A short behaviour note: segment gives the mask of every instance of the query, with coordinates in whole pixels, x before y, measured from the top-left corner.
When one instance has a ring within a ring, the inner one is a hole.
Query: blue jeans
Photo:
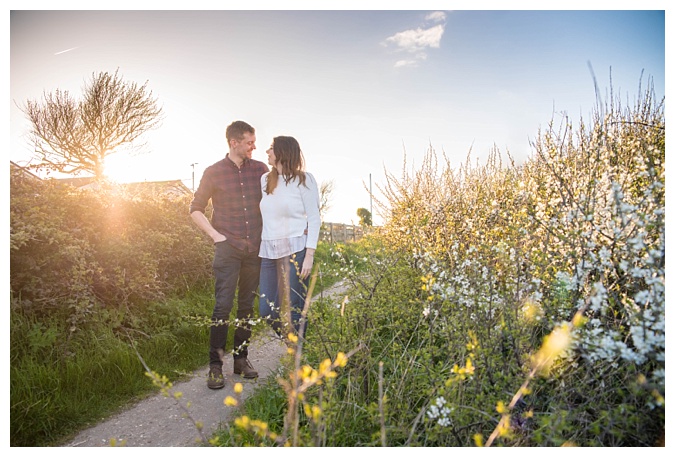
[[[287,295],[290,305],[291,322],[297,335],[302,338],[306,331],[306,321],[301,335],[300,322],[301,314],[304,307],[307,294],[308,283],[307,279],[300,279],[299,274],[305,257],[306,249],[280,259],[262,259],[260,274],[260,290],[259,307],[260,317],[267,320],[278,335],[284,336],[289,332],[283,330],[288,318],[280,314],[284,290],[288,291],[289,295]]]
[[[212,323],[210,330],[210,364],[223,366],[219,354],[219,350],[224,351],[227,341],[229,327],[228,322],[234,303],[235,294],[238,286],[236,317],[239,321],[236,327],[234,335],[234,358],[246,358],[248,354],[248,345],[251,335],[251,330],[249,322],[253,317],[253,306],[259,282],[260,272],[260,259],[257,252],[249,252],[240,250],[230,245],[226,240],[215,244],[215,252],[213,266],[215,281],[215,304],[211,319]]]

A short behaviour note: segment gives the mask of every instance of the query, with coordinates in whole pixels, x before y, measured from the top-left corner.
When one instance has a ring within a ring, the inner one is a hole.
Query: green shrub
[[[125,325],[138,329],[137,308],[146,302],[204,285],[211,277],[210,258],[213,248],[189,219],[186,199],[172,199],[151,195],[141,198],[126,195],[118,187],[103,187],[97,191],[79,190],[54,180],[38,181],[11,174],[10,255],[12,304],[23,312],[43,318],[57,316],[70,324],[70,331],[75,332],[109,310],[123,310]]]

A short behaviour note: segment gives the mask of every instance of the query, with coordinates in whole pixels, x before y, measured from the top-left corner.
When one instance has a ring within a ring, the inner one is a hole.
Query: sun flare
[[[143,172],[134,162],[130,156],[122,153],[118,153],[109,156],[105,158],[104,167],[104,174],[106,178],[113,182],[120,183],[128,183],[138,181],[140,176]]]

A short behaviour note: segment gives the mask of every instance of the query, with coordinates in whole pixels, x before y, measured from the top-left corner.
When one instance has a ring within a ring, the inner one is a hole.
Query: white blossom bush
[[[492,152],[483,167],[467,162],[455,169],[443,154],[444,164],[432,148],[417,171],[405,171],[400,179],[388,174],[381,205],[390,212],[383,234],[387,246],[410,253],[410,266],[418,271],[423,298],[419,303],[419,315],[428,322],[430,330],[454,339],[459,329],[475,329],[483,346],[482,361],[491,366],[495,356],[511,357],[527,368],[526,352],[535,353],[543,337],[562,323],[575,321],[571,345],[563,362],[557,365],[558,387],[552,391],[547,383],[550,408],[569,407],[568,421],[602,423],[603,414],[592,403],[606,401],[605,410],[624,418],[628,430],[647,417],[663,427],[665,387],[665,130],[664,103],[656,101],[650,89],[627,110],[614,94],[592,114],[591,122],[544,129],[533,144],[534,154],[523,164],[503,163],[497,150]],[[602,443],[641,443],[640,431],[628,440],[619,428]],[[438,419],[439,405],[431,398],[423,408],[428,419]],[[435,395],[457,404],[451,389],[439,387]],[[552,418],[541,419],[542,426],[554,434]],[[539,443],[559,443],[553,439],[538,436]],[[480,375],[481,350],[476,360],[476,375]],[[594,444],[591,431],[580,441]],[[560,421],[560,431],[569,428]],[[618,391],[618,397],[604,393]]]
[[[624,109],[615,100],[597,113],[590,132],[583,124],[575,138],[568,131],[556,136],[551,130],[541,136],[537,145],[538,159],[528,166],[538,168],[537,173],[529,173],[528,189],[532,218],[540,233],[554,234],[547,238],[547,256],[556,267],[556,273],[575,298],[566,310],[558,310],[551,318],[563,320],[571,318],[569,314],[582,309],[588,320],[577,336],[575,350],[589,362],[607,361],[615,364],[621,361],[646,367],[651,381],[663,393],[665,385],[664,371],[665,363],[665,124],[662,104],[656,104],[649,91],[633,110]]]

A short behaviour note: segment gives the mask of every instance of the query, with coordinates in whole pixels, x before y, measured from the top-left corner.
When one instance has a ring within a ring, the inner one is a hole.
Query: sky
[[[225,127],[234,120],[245,120],[256,128],[257,148],[252,157],[267,163],[266,150],[276,135],[291,135],[300,142],[308,170],[320,182],[334,182],[326,222],[358,223],[357,208],[371,209],[370,187],[380,201],[378,186],[385,185],[385,172],[399,178],[405,166],[410,172],[431,148],[446,155],[454,167],[464,163],[470,151],[472,161],[482,163],[494,147],[521,163],[533,154],[531,143],[549,122],[560,123],[565,113],[574,121],[589,118],[596,103],[594,76],[603,98],[610,87],[630,104],[652,80],[657,99],[665,96],[665,0],[639,2],[611,2],[613,10],[605,10],[602,2],[552,2],[547,10],[529,10],[533,3],[472,1],[470,9],[461,9],[458,2],[414,2],[384,11],[366,2],[325,2],[319,10],[307,10],[319,2],[284,2],[288,9],[280,9],[269,2],[248,1],[245,9],[223,9],[229,2],[191,2],[187,8],[158,11],[152,2],[116,2],[114,7],[86,10],[91,4],[60,2],[61,10],[47,3],[9,1],[9,157],[18,164],[29,164],[33,148],[25,138],[30,126],[19,107],[59,88],[77,97],[94,73],[117,71],[124,80],[146,85],[164,112],[161,126],[145,135],[144,153],[133,156],[123,152],[109,157],[109,177],[123,182],[183,179],[187,187],[197,186],[204,168],[227,154]],[[373,203],[374,223],[382,223],[382,211]]]

